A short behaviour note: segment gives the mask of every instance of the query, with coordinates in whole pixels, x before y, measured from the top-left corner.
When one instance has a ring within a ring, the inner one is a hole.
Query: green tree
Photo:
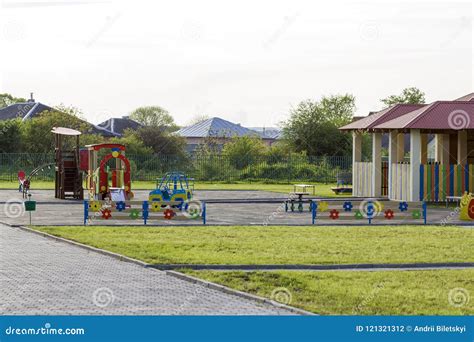
[[[14,119],[12,120],[0,121],[0,153],[11,153],[20,152],[22,147],[21,140],[21,119]]]
[[[130,114],[130,118],[140,123],[145,126],[158,127],[164,127],[170,131],[175,131],[178,127],[175,123],[173,118],[168,111],[161,107],[157,106],[144,106],[136,109]]]
[[[27,100],[23,98],[19,98],[15,97],[10,94],[6,93],[2,93],[1,95],[0,93],[0,108],[2,108],[6,107],[15,103],[22,103],[27,101]]]
[[[351,141],[350,136],[346,133],[341,132],[338,128],[351,122],[355,108],[355,99],[352,95],[347,94],[334,96],[323,97],[319,102],[308,100],[302,102],[295,108],[291,110],[289,120],[283,123],[283,136],[287,143],[297,152],[305,152],[310,156],[335,156],[350,155],[351,151]]]
[[[228,142],[224,145],[223,152],[224,155],[229,158],[230,164],[237,169],[242,169],[256,162],[263,154],[266,148],[261,138],[255,137],[244,136],[242,137],[236,137],[232,138],[230,142]]]
[[[84,133],[89,131],[92,126],[85,121],[73,115],[66,114],[56,110],[45,111],[36,117],[25,121],[22,124],[22,140],[24,150],[33,153],[48,153],[54,151],[54,136],[51,132],[53,127],[65,127],[75,129]],[[71,139],[65,141],[66,145]]]
[[[415,87],[410,87],[404,89],[400,95],[392,95],[388,97],[381,100],[387,107],[397,104],[421,104],[425,103],[425,93]]]
[[[135,133],[133,130],[126,129],[122,137],[115,137],[108,140],[112,143],[117,143],[125,145],[127,154],[134,155],[150,155],[154,152],[151,147],[147,147],[139,137]]]
[[[145,127],[140,128],[134,132],[143,142],[145,146],[152,148],[153,152],[156,154],[183,156],[185,153],[186,142],[183,137],[170,134],[166,128],[160,127],[145,126]]]

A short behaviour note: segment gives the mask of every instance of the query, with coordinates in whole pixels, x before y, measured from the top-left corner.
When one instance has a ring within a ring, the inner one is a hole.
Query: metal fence
[[[336,181],[337,174],[342,171],[351,171],[352,164],[351,157],[320,157],[290,156],[284,157],[264,156],[256,158],[235,158],[225,155],[192,155],[184,156],[162,155],[126,155],[130,161],[133,181],[154,181],[165,173],[171,171],[182,171],[197,181],[236,182],[258,182],[287,183],[297,181],[306,181],[330,183]],[[0,154],[0,181],[16,181],[18,171],[22,170],[27,173],[39,166],[54,162],[54,154],[42,154],[13,153],[9,154]],[[34,177],[38,180],[50,181],[54,179],[54,168],[45,168]]]

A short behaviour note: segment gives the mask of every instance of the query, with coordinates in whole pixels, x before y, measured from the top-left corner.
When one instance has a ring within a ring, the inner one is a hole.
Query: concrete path
[[[0,314],[5,315],[263,315],[290,315],[294,313],[286,309],[251,300],[196,284],[168,275],[163,272],[133,264],[62,242],[55,241],[20,229],[6,226],[0,224]]]

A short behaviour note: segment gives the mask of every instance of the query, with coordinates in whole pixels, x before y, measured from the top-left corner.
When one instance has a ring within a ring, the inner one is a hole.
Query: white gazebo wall
[[[353,162],[353,196],[360,197],[373,197],[372,183],[373,185],[373,176],[372,178],[373,167],[371,162]]]

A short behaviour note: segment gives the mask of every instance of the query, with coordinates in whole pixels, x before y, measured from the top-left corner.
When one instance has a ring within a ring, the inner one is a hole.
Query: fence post
[[[142,205],[143,213],[143,218],[145,226],[147,224],[147,220],[149,212],[148,210],[149,208],[148,201],[143,201]]]
[[[368,222],[370,225],[375,211],[374,205],[372,201],[369,201],[367,205],[367,212]]]
[[[427,222],[427,205],[425,201],[423,201],[423,206],[422,204],[423,209],[423,213],[424,223],[426,226]]]
[[[87,223],[88,216],[89,202],[88,200],[84,200],[84,225],[88,224]]]
[[[202,205],[202,217],[203,223],[205,226],[206,222],[206,204],[203,200]]]

